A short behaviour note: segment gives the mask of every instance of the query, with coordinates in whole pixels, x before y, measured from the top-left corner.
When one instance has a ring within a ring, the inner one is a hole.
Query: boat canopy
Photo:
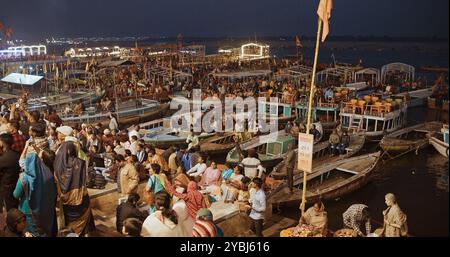
[[[346,81],[348,77],[349,78],[353,78],[355,72],[361,67],[350,67],[342,66],[338,66],[333,68],[328,68],[317,73],[316,78],[317,82],[322,82],[324,78],[324,76],[326,80],[329,76],[336,77],[341,77],[345,78]]]
[[[388,74],[389,73],[394,72],[398,72],[405,73],[407,81],[408,80],[414,80],[415,74],[415,68],[412,66],[407,64],[396,62],[398,63],[391,63],[383,66],[381,70],[381,82],[384,83]]]
[[[236,72],[216,73],[210,73],[211,76],[219,78],[230,78],[228,79],[237,78],[242,78],[259,77],[263,77],[268,76],[273,73],[272,72],[271,70],[255,70],[251,71]]]
[[[192,78],[192,74],[191,74],[177,70],[166,67],[160,66],[153,66],[148,69],[148,72],[149,76],[157,76],[161,77],[165,79],[178,78]]]
[[[17,84],[31,86],[35,84],[39,81],[45,77],[41,76],[32,75],[16,73],[12,73],[0,80],[3,82]]]
[[[379,83],[380,81],[380,70],[375,68],[366,68],[359,71],[355,72],[354,77],[354,82],[363,82],[365,76],[370,76],[371,78],[372,84]]]
[[[293,79],[299,79],[301,78],[310,79],[312,75],[312,68],[308,66],[302,65],[297,65],[284,69],[283,69],[275,75],[276,80],[277,79],[282,79],[286,78]]]
[[[100,68],[114,67],[130,65],[134,65],[135,63],[135,62],[128,60],[119,60],[117,61],[108,61],[104,62],[99,65]]]

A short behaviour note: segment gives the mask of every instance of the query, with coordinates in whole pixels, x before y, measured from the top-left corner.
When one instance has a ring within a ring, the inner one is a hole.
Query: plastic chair
[[[380,98],[376,96],[372,96],[371,99],[373,103],[376,103],[379,99]]]
[[[382,113],[383,109],[383,103],[381,102],[376,102],[371,106],[370,110],[371,114],[376,114],[378,115]]]
[[[362,100],[359,100],[357,103],[356,109],[360,109],[361,112],[359,113],[364,114],[364,112],[366,101]]]
[[[367,95],[362,98],[368,103],[371,101],[372,97],[369,95]]]
[[[383,104],[384,108],[385,108],[385,112],[387,113],[391,112],[392,108],[392,103],[387,102]]]

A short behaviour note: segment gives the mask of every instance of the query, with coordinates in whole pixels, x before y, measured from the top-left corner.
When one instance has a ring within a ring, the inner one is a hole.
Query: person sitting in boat
[[[85,111],[85,107],[82,101],[80,100],[75,106],[73,112],[75,113],[73,114],[79,116]]]
[[[334,96],[334,92],[332,87],[328,87],[326,91],[325,92],[325,99],[327,102],[331,102],[333,100]]]
[[[337,133],[336,129],[335,128],[329,138],[329,152],[331,156],[334,156],[335,152],[337,152],[339,150],[339,146],[341,139]]]
[[[188,143],[188,150],[193,149],[194,149],[199,146],[199,139],[197,135],[196,136],[192,130],[186,140],[186,143]]]
[[[319,200],[302,215],[299,222],[299,226],[304,224],[309,225],[314,227],[314,230],[315,234],[321,234],[322,236],[326,236],[328,232],[327,230],[328,224],[327,212],[325,211],[325,207],[323,203]]]
[[[297,139],[300,132],[300,128],[297,123],[298,122],[293,122],[293,125],[290,131],[290,133],[293,137]]]
[[[237,165],[234,169],[232,174],[230,175],[228,180],[224,179],[223,178],[221,187],[222,191],[222,199],[223,199],[225,203],[229,203],[234,202],[238,195],[239,191],[242,187],[243,186],[242,181],[244,177],[243,173],[245,168],[241,165]]]
[[[363,236],[367,235],[371,233],[371,229],[370,214],[369,207],[363,204],[352,204],[343,214],[343,222],[345,227],[353,229],[357,234],[359,236]],[[363,224],[365,225],[366,233],[365,235],[360,229]]]
[[[202,188],[207,188],[210,186],[215,185],[219,185],[221,172],[217,169],[217,166],[215,162],[211,162],[211,163],[210,167],[207,168],[201,177],[201,179],[199,183],[199,186]]]
[[[197,164],[187,171],[187,174],[192,177],[196,180],[199,181],[206,170],[207,168],[207,164],[206,166],[205,160],[203,156],[200,156],[199,155]]]
[[[350,144],[350,136],[349,136],[347,131],[344,131],[342,136],[340,138],[340,142],[338,148],[340,154],[342,155],[346,153],[346,149]]]
[[[320,131],[317,129],[315,124],[311,124],[310,135],[311,133],[314,137],[314,142],[318,142],[320,140],[321,136],[322,136]]]
[[[395,195],[391,193],[387,193],[385,197],[385,202],[388,208],[382,212],[384,218],[384,222],[383,229],[380,235],[387,237],[394,237],[407,236],[408,230],[407,222],[407,217],[405,213],[401,210],[397,202]]]

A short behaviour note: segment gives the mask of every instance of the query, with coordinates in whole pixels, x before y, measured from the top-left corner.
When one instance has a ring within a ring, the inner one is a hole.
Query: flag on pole
[[[1,21],[0,23],[0,31],[2,31],[4,27],[4,25]]]
[[[296,47],[299,47],[300,48],[304,46],[302,44],[299,37],[297,35],[296,38]]]
[[[333,5],[332,0],[320,0],[320,2],[318,8],[317,13],[320,19],[322,20],[323,24],[322,38],[322,42],[324,42],[326,38],[329,33],[329,20],[331,17],[331,11],[333,7]]]

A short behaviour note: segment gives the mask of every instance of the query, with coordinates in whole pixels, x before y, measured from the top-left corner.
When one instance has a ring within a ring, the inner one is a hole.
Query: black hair
[[[161,168],[159,164],[154,163],[150,165],[152,166],[151,167],[153,171],[157,174],[159,174],[161,170]]]
[[[143,223],[138,219],[134,218],[129,218],[123,221],[123,227],[125,228],[125,232],[129,235],[135,237],[140,237]]]
[[[131,193],[128,197],[127,202],[135,204],[140,200],[140,198],[139,194],[135,193]]]
[[[173,223],[178,224],[178,218],[175,212],[170,209],[171,199],[170,195],[163,191],[161,191],[155,194],[155,201],[156,209],[161,211],[163,216],[166,218],[170,219]]]
[[[14,144],[14,140],[12,136],[13,135],[11,135],[7,133],[3,133],[5,134],[0,134],[0,141],[1,141],[9,148]]]
[[[123,155],[118,154],[115,158],[116,161],[124,161],[125,159]]]
[[[125,153],[127,156],[131,156],[132,154],[130,150],[128,148],[127,150],[126,148]]]
[[[35,135],[38,137],[43,137],[45,136],[46,128],[45,124],[44,124],[41,122],[33,122],[30,126],[31,131],[32,131],[37,134]]]
[[[259,188],[262,188],[263,182],[261,178],[257,177],[253,178],[252,182]]]

